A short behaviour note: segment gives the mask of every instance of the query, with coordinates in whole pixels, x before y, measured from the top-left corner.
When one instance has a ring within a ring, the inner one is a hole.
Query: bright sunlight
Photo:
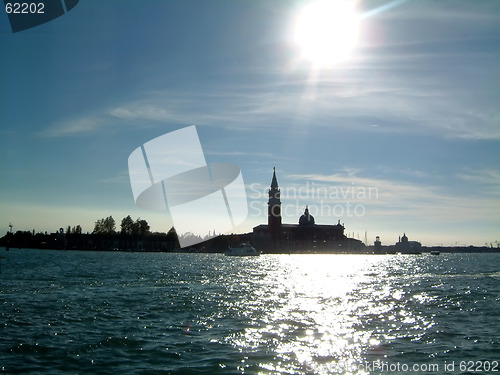
[[[359,16],[356,14],[353,2],[346,0],[320,0],[309,4],[301,11],[297,18],[295,26],[295,40],[302,52],[302,58],[308,60],[316,67],[322,67],[346,60],[349,56],[351,51],[356,45],[358,34],[358,26]]]

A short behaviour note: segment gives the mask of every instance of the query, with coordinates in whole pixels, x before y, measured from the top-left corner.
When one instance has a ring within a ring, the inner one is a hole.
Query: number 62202
[[[39,3],[20,3],[14,2],[16,3],[6,3],[6,14],[43,14],[44,12],[45,4],[41,2]]]

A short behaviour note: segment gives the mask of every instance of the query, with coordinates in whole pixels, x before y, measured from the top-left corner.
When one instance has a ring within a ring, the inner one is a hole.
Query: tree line
[[[150,226],[146,220],[138,218],[134,221],[129,214],[121,220],[118,228],[114,218],[110,216],[95,220],[93,232],[84,233],[80,225],[73,226],[68,225],[66,229],[62,228],[53,233],[29,231],[23,231],[19,230],[14,233],[8,231],[0,240],[0,246],[7,248],[23,248],[81,250],[107,250],[130,251],[154,251],[171,252],[176,251],[199,252],[223,252],[230,246],[236,245],[242,242],[249,242],[250,238],[248,234],[217,235],[214,231],[202,237],[189,232],[188,233],[178,234],[173,226],[167,233],[161,232],[152,232]],[[196,244],[188,249],[180,249],[179,238],[189,239]]]
[[[0,246],[8,248],[36,248],[59,249],[90,250],[112,250],[135,251],[174,251],[180,248],[176,230],[172,227],[167,233],[161,232],[151,232],[150,227],[147,221],[139,218],[134,221],[129,214],[121,220],[119,231],[117,230],[115,219],[111,216],[96,220],[92,233],[84,233],[80,225],[66,227],[66,231],[62,227],[54,233],[36,233],[34,229],[30,231],[17,231],[13,234],[10,230],[0,240]]]
[[[134,221],[129,214],[121,221],[119,233],[123,235],[139,235],[143,236],[146,235],[151,234],[149,225],[146,220],[138,218]],[[100,219],[95,222],[94,229],[92,233],[97,234],[109,235],[117,233],[116,228],[116,223],[113,217],[110,216],[105,218]]]

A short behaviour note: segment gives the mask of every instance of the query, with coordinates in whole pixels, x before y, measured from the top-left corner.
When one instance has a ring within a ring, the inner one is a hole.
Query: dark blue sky
[[[3,156],[0,165],[0,230],[12,222],[15,229],[53,231],[63,226],[80,224],[85,231],[92,231],[95,220],[111,215],[118,221],[128,214],[148,220],[155,230],[167,231],[173,223],[168,215],[141,210],[135,206],[128,177],[127,158],[135,148],[155,137],[195,123],[208,162],[232,162],[241,168],[249,199],[249,216],[240,229],[247,232],[255,225],[266,221],[266,192],[275,166],[283,190],[284,222],[295,223],[307,203],[319,223],[330,224],[342,219],[347,232],[373,241],[378,234],[386,244],[395,242],[402,233],[425,244],[482,244],[500,240],[500,108],[500,2],[494,1],[445,0],[441,1],[360,1],[355,4],[360,17],[358,43],[347,60],[320,68],[303,59],[292,38],[294,23],[307,1],[185,1],[123,1],[82,0],[71,12],[46,24],[13,34],[5,14],[0,17],[0,147]],[[321,187],[330,193],[328,197],[314,195],[314,189]],[[342,197],[334,195],[349,188],[357,195]],[[377,195],[362,196],[370,188],[376,188]],[[348,214],[347,207],[358,207],[356,214]]]

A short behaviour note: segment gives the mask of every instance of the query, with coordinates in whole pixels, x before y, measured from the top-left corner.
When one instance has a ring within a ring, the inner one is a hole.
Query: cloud
[[[496,220],[500,201],[498,196],[494,199],[490,196],[482,194],[457,193],[442,185],[425,183],[418,184],[406,182],[402,180],[376,178],[364,175],[359,171],[347,170],[332,174],[290,174],[285,177],[293,181],[302,181],[298,184],[288,184],[282,188],[282,196],[294,199],[299,189],[306,187],[307,191],[302,194],[307,196],[321,200],[325,203],[335,203],[346,201],[353,203],[362,203],[372,216],[394,220],[398,217],[415,218],[432,222],[451,222],[467,220]],[[498,172],[495,171],[486,177],[488,181],[499,181]],[[326,191],[332,195],[324,195]]]
[[[93,133],[97,131],[106,126],[107,126],[108,122],[102,117],[94,115],[85,117],[77,118],[59,122],[54,125],[37,133],[41,136],[46,137],[67,137],[76,136]]]
[[[479,195],[489,200],[491,206],[500,209],[500,171],[493,169],[481,169],[477,170],[467,169],[459,173],[454,176],[465,185],[467,185],[474,191],[475,195]]]
[[[471,181],[477,183],[500,186],[500,170],[489,169],[473,170],[469,169],[456,175],[457,177],[465,181]]]
[[[107,178],[99,180],[104,183],[115,184],[121,184],[130,185],[130,179],[128,170],[125,170],[120,172],[114,176]]]
[[[212,73],[194,82],[184,80],[182,86],[164,90],[149,90],[138,93],[133,97],[111,105],[106,104],[91,116],[83,115],[51,125],[42,133],[48,136],[71,136],[98,132],[119,121],[142,126],[146,123],[165,123],[207,125],[246,131],[272,127],[290,128],[292,124],[297,124],[294,131],[318,127],[346,128],[366,133],[381,132],[412,134],[427,134],[437,137],[450,137],[472,139],[500,139],[500,116],[497,108],[498,90],[494,78],[500,75],[498,41],[496,37],[500,31],[500,21],[497,1],[454,1],[452,6],[447,2],[394,0],[375,3],[389,4],[389,8],[365,18],[362,23],[359,47],[350,62],[334,69],[320,71],[314,77],[308,67],[295,65],[291,52],[283,45],[273,41],[280,53],[266,51],[261,56],[234,64],[226,63],[210,66],[210,59],[200,67]],[[151,87],[161,87],[160,71],[151,68],[151,75],[155,80]],[[250,45],[244,50],[252,50],[256,45]],[[368,13],[374,9],[363,9]]]
[[[357,79],[326,80],[316,86],[313,91],[307,89],[307,85],[284,88],[278,84],[273,92],[269,86],[266,93],[257,87],[246,87],[231,89],[220,89],[215,96],[213,92],[201,91],[192,97],[176,98],[181,94],[167,91],[147,94],[145,98],[123,103],[110,109],[103,109],[91,115],[59,122],[39,134],[50,137],[64,137],[95,133],[121,123],[131,126],[152,126],[156,123],[192,124],[213,126],[235,130],[252,130],[268,128],[295,126],[296,131],[304,130],[302,125],[307,124],[307,129],[318,127],[343,128],[366,133],[381,132],[416,134],[426,134],[434,136],[473,139],[500,139],[500,115],[497,109],[481,100],[482,96],[469,93],[453,94],[455,89],[438,83],[418,82],[418,76],[406,83],[407,87],[395,77],[386,82],[383,75],[367,78],[363,72]],[[399,76],[399,80],[408,79]]]
[[[499,53],[487,38],[482,44],[476,39],[454,35],[455,40],[443,35],[440,40],[428,39],[361,47],[357,55],[348,66],[337,69],[321,71],[313,80],[309,70],[292,68],[282,69],[271,63],[269,67],[245,66],[232,70],[223,82],[212,86],[209,81],[200,83],[196,90],[188,86],[176,89],[148,91],[136,94],[135,98],[95,111],[94,115],[78,117],[58,123],[43,132],[46,136],[69,136],[101,131],[110,125],[122,122],[132,126],[152,126],[156,123],[193,124],[247,131],[280,127],[297,132],[318,127],[344,128],[363,133],[380,132],[429,135],[444,138],[485,139],[500,140],[500,113],[497,108],[498,90],[491,82],[492,77],[498,76],[500,68],[497,64]]]
[[[268,152],[253,152],[231,151],[220,151],[213,149],[207,149],[209,150],[205,150],[205,155],[216,156],[246,156],[251,157],[256,159],[259,158],[271,158],[275,156],[272,153]]]
[[[154,121],[158,122],[185,121],[186,118],[183,114],[171,109],[167,101],[163,107],[162,104],[154,103],[155,99],[153,102],[140,101],[126,104],[109,110],[108,114],[113,117],[124,120],[131,121]]]

